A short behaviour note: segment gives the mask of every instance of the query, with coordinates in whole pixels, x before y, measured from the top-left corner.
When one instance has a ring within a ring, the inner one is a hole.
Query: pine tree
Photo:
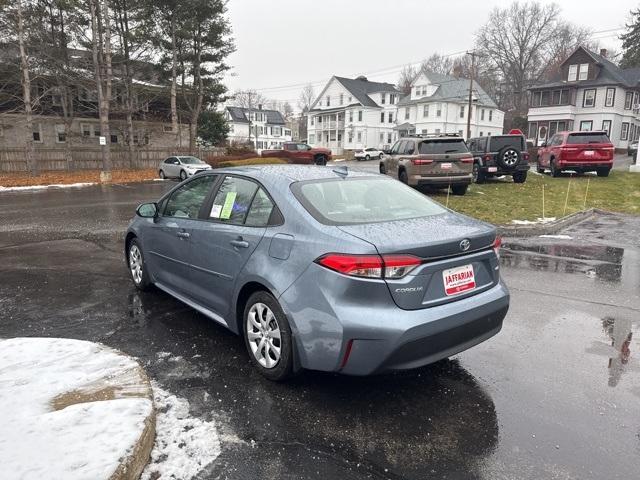
[[[631,11],[632,19],[632,23],[626,25],[627,32],[619,37],[623,42],[622,46],[623,54],[620,64],[620,68],[627,68],[640,67],[640,8],[634,11]]]

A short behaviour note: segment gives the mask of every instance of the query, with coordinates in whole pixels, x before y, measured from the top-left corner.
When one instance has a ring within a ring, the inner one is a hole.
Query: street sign
[[[106,137],[104,136],[100,136],[99,139],[99,145],[104,146],[106,145]]]

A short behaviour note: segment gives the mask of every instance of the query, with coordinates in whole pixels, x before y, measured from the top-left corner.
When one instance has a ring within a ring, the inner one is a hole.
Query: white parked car
[[[366,148],[361,150],[356,150],[354,155],[356,160],[360,161],[361,160],[382,159],[383,155],[384,155],[383,151],[376,148]]]
[[[173,156],[166,159],[160,164],[159,171],[160,178],[179,178],[183,180],[202,171],[213,169],[210,165],[198,158],[193,156]]]

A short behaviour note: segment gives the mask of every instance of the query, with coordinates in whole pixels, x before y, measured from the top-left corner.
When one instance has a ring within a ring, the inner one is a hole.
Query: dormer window
[[[569,65],[568,81],[572,82],[577,80],[577,73],[578,65]]]
[[[582,81],[587,79],[588,75],[589,64],[581,64],[579,70],[579,74],[578,79]]]

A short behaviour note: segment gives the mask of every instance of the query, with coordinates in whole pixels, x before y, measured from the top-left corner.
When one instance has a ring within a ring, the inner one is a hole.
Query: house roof
[[[378,82],[372,82],[366,79],[366,77],[360,77],[353,79],[336,76],[334,78],[339,82],[364,106],[378,107],[379,105],[370,98],[369,94],[380,92],[402,93],[393,85],[388,83]]]
[[[580,50],[587,54],[600,68],[597,78],[578,82],[580,86],[587,86],[621,85],[627,87],[637,87],[640,82],[640,68],[622,69],[606,58],[579,45],[565,60],[561,65],[565,65],[576,52]],[[547,88],[565,86],[573,84],[563,80],[560,71],[549,82],[532,86],[530,90],[542,89]]]
[[[468,101],[469,87],[469,79],[463,78],[459,78],[449,75],[440,74],[435,72],[428,71],[425,76],[438,87],[434,94],[416,99],[411,99],[411,95],[404,96],[398,103],[399,106],[410,105],[435,101],[464,102]],[[477,100],[475,104],[490,107],[497,108],[497,104],[493,100],[480,86],[477,82],[474,82],[473,87],[474,96]]]
[[[415,125],[412,124],[408,122],[405,122],[405,123],[398,125],[394,126],[393,129],[394,130],[410,130],[415,129]]]
[[[265,113],[267,116],[267,124],[285,125],[285,120],[282,114],[278,110],[258,109],[252,109],[234,106],[227,106],[226,108],[230,115],[232,121],[236,123],[250,123],[250,122],[246,114],[252,112],[256,112]]]

